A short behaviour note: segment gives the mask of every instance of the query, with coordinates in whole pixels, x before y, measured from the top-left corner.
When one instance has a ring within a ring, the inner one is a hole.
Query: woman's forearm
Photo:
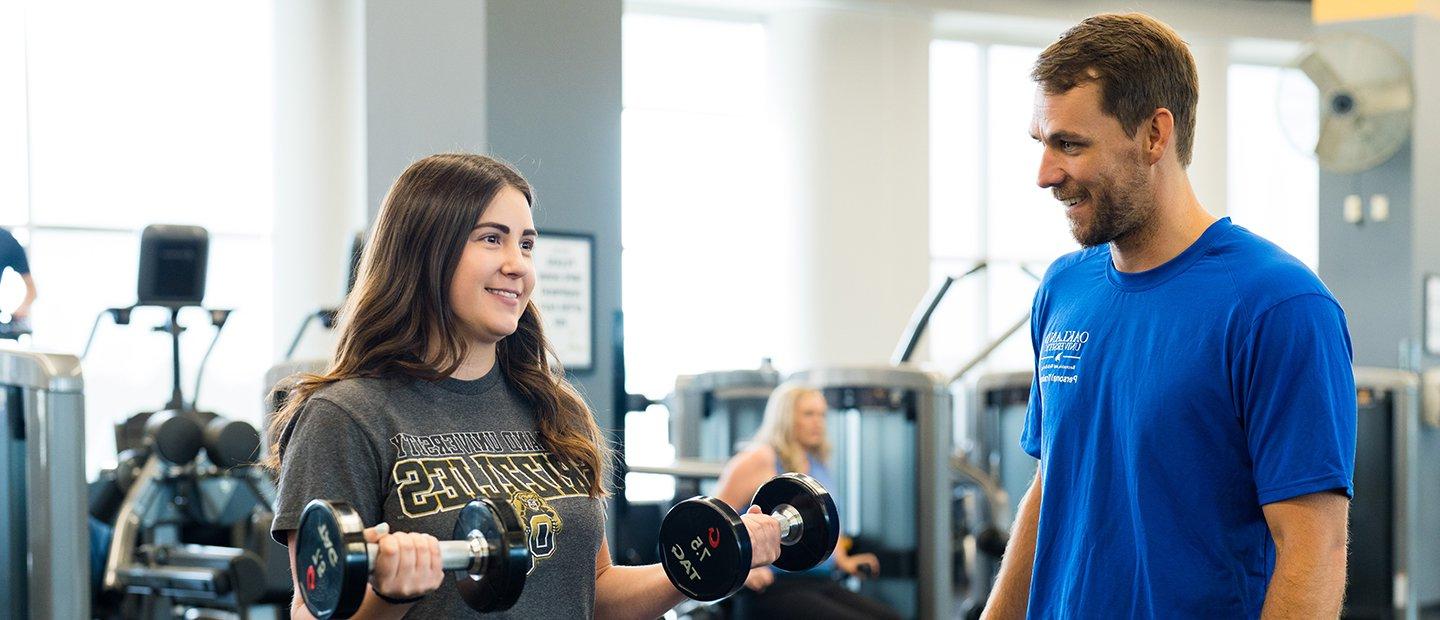
[[[607,619],[618,618],[652,620],[687,599],[670,582],[660,564],[639,566],[609,566],[596,576],[596,592],[595,617]]]

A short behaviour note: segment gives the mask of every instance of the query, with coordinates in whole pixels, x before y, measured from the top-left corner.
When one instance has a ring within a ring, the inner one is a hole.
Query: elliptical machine
[[[260,436],[252,425],[197,408],[200,377],[232,310],[203,308],[208,258],[209,233],[202,227],[151,225],[142,232],[136,305],[107,309],[98,316],[86,347],[86,354],[103,318],[126,326],[136,307],[159,307],[169,310],[169,320],[153,329],[171,335],[173,389],[165,410],[140,412],[116,425],[117,467],[103,472],[90,488],[90,516],[113,527],[92,616],[104,618],[246,618],[251,605],[274,604],[283,616],[291,593],[287,550],[268,537],[275,493],[274,480],[258,465]],[[187,403],[181,387],[179,337],[185,330],[178,321],[181,310],[195,306],[207,312],[216,331],[197,374],[195,389]]]
[[[108,316],[115,325],[130,325],[133,310],[143,307],[157,307],[169,311],[169,319],[152,330],[171,335],[172,369],[172,390],[170,400],[162,410],[183,412],[197,417],[202,424],[208,423],[217,414],[198,411],[197,400],[205,366],[233,310],[205,308],[203,304],[207,276],[209,239],[207,230],[199,226],[152,225],[145,228],[141,236],[140,260],[136,303],[127,307],[108,308],[97,316],[81,356],[82,360],[88,355],[102,321]],[[187,329],[178,322],[181,311],[192,307],[206,311],[215,331],[209,346],[201,362],[191,400],[185,401],[181,381],[180,337]],[[149,417],[157,412],[145,411],[132,416],[115,428],[117,453],[140,448],[145,439],[144,427]]]

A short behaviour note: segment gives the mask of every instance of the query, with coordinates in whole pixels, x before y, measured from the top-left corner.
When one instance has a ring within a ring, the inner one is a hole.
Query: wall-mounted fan
[[[1332,172],[1346,174],[1370,169],[1388,160],[1405,142],[1410,134],[1413,95],[1410,65],[1392,48],[1377,38],[1359,33],[1338,32],[1322,35],[1305,43],[1299,56],[1290,64],[1305,77],[1292,73],[1281,80],[1277,99],[1281,124],[1288,139],[1298,148],[1315,154],[1321,167]],[[1319,106],[1318,127],[1299,120],[1310,116],[1286,108],[1299,102],[1317,100]]]

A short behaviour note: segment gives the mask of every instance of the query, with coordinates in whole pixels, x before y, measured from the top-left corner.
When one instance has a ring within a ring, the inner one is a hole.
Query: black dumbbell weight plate
[[[312,615],[321,619],[352,616],[363,601],[369,577],[369,560],[363,534],[363,522],[348,504],[316,499],[307,504],[300,518],[296,540],[295,570],[302,598]]]
[[[478,532],[486,538],[491,554],[483,574],[474,576],[464,572],[456,572],[456,585],[462,598],[472,608],[481,612],[503,611],[513,606],[522,593],[525,581],[532,564],[524,530],[512,506],[507,502],[478,499],[468,503],[461,511],[454,528],[453,539],[460,541],[468,540],[472,532]]]
[[[772,565],[785,571],[803,571],[818,565],[831,555],[838,541],[840,526],[837,507],[827,490],[810,476],[796,473],[788,473],[778,476],[760,487],[752,501],[766,514],[770,514],[783,504],[788,504],[799,512],[803,521],[803,530],[801,538],[797,543],[781,547],[780,557]]]
[[[663,520],[659,534],[659,551],[662,565],[673,584],[687,597],[702,601],[713,601],[727,597],[743,586],[752,562],[752,548],[748,533],[738,514],[720,499],[702,496],[683,501],[672,508]]]

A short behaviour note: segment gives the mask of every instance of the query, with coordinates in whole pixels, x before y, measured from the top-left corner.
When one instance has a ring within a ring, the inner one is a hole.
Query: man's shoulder
[[[1045,288],[1087,266],[1098,265],[1101,269],[1107,263],[1110,252],[1109,244],[1104,244],[1097,246],[1077,250],[1061,256],[1053,261],[1047,269],[1041,281],[1041,288]]]
[[[1208,252],[1224,262],[1234,286],[1238,301],[1257,314],[1285,300],[1304,295],[1317,295],[1334,301],[1333,295],[1315,273],[1301,261],[1272,242],[1240,226],[1235,226],[1233,232],[1217,242]]]

